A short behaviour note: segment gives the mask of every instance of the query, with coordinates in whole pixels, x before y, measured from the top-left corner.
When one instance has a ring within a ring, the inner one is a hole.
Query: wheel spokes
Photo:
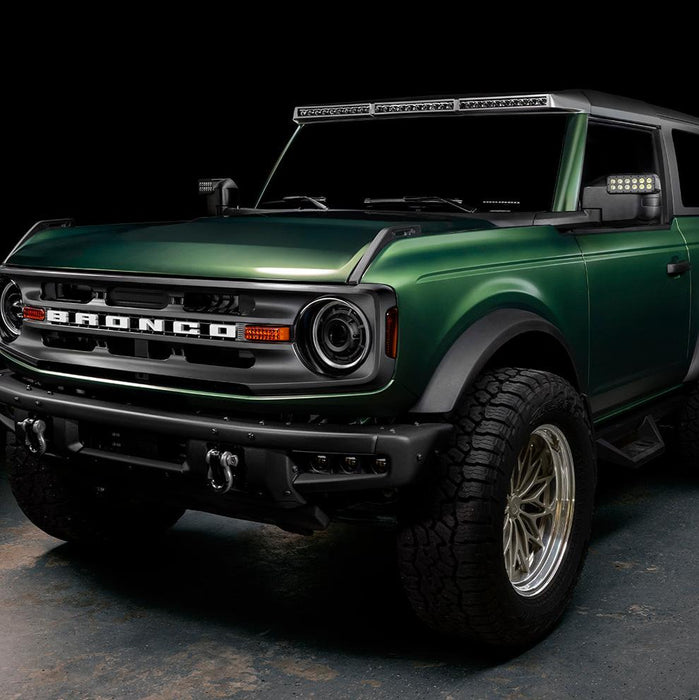
[[[512,472],[503,523],[503,555],[506,572],[514,587],[524,595],[533,595],[530,591],[544,585],[560,561],[568,536],[574,498],[573,463],[566,437],[560,429],[550,424],[536,429],[520,452]]]

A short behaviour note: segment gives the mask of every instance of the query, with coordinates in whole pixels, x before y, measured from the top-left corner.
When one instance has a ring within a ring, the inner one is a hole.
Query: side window
[[[628,128],[591,122],[588,131],[586,151],[583,172],[583,186],[589,185],[600,179],[613,174],[642,173],[659,173],[656,151],[652,132],[648,130]]]
[[[682,203],[686,207],[699,207],[699,133],[688,132],[679,130],[672,130],[673,138],[679,173],[679,180]]]

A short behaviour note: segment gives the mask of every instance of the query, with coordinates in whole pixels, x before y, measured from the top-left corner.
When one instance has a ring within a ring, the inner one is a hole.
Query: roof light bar
[[[390,102],[376,103],[374,106],[374,114],[396,114],[422,112],[451,112],[456,111],[456,100],[452,99],[446,99],[444,100],[426,100],[407,102]]]
[[[352,118],[394,116],[417,114],[458,113],[525,111],[555,109],[566,111],[578,111],[575,107],[562,102],[559,97],[549,94],[535,94],[516,96],[471,97],[410,100],[398,100],[381,102],[338,105],[322,105],[296,108],[294,114],[295,121],[302,123],[315,120],[333,120],[339,118]]]
[[[520,109],[527,108],[550,107],[550,95],[531,95],[533,96],[511,97],[475,98],[461,98],[459,101],[459,109],[467,111],[484,110]]]

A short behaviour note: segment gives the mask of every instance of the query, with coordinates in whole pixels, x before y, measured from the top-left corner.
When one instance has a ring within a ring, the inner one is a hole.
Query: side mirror
[[[599,209],[602,222],[629,221],[652,221],[660,218],[662,204],[660,178],[654,174],[634,174],[630,175],[613,175],[603,178],[584,188],[582,198],[582,209]]]
[[[239,208],[239,190],[237,185],[231,178],[205,178],[198,180],[198,190],[200,195],[206,196],[207,202],[207,211],[210,216],[220,216],[228,208]]]

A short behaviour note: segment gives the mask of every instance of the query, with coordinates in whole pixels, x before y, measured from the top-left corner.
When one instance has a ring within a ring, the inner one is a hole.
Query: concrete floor
[[[89,556],[43,534],[26,520],[15,505],[0,465],[0,698],[146,698],[150,700],[239,697],[396,698],[699,698],[699,563],[699,524],[697,514],[699,480],[661,461],[638,472],[607,472],[601,482],[594,537],[588,562],[569,612],[550,637],[520,657],[498,662],[430,634],[412,619],[397,587],[390,534],[373,530],[337,526],[312,538],[289,535],[275,529],[189,512],[158,548],[150,551],[105,551]]]

